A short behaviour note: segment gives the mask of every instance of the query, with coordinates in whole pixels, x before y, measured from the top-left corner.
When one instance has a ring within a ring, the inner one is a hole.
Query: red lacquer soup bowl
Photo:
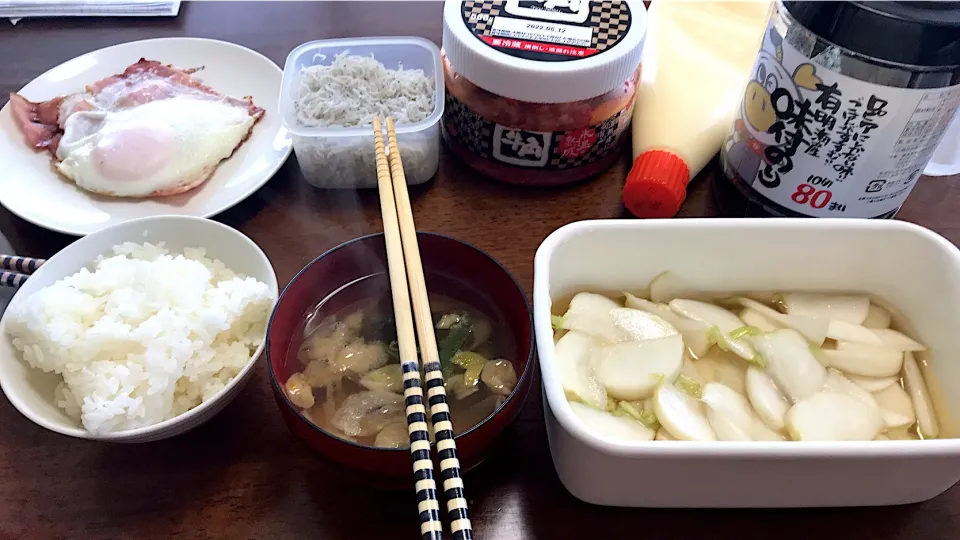
[[[337,436],[316,426],[291,402],[283,387],[288,377],[301,369],[295,353],[303,339],[305,319],[316,310],[334,313],[371,295],[389,297],[386,254],[383,234],[376,234],[349,241],[319,256],[298,273],[282,293],[270,320],[267,335],[266,352],[275,398],[286,424],[293,434],[351,478],[364,483],[390,488],[408,488],[413,481],[411,458],[408,449],[379,448],[356,443]],[[522,290],[508,271],[489,255],[470,245],[442,235],[417,232],[428,292],[468,305],[493,321],[502,357],[513,361],[519,382],[502,404],[476,425],[455,436],[462,469],[467,470],[481,463],[498,437],[518,416],[530,390],[535,368],[532,315],[529,304]]]

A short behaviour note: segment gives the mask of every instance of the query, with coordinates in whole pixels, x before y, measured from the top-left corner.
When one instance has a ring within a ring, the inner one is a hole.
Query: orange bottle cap
[[[667,218],[675,216],[686,196],[686,187],[689,181],[689,168],[679,156],[668,151],[660,150],[652,150],[641,153],[636,159],[628,175],[622,194],[622,199],[627,209],[635,216],[641,218]]]

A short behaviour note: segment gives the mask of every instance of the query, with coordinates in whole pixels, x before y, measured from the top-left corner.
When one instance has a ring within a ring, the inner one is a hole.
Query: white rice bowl
[[[127,243],[114,247],[114,255],[99,258],[92,269],[85,268],[11,305],[5,318],[7,334],[23,361],[32,367],[61,375],[64,381],[56,387],[54,401],[67,415],[79,421],[88,432],[99,434],[128,430],[153,425],[181,414],[212,398],[249,364],[264,338],[267,321],[275,296],[266,283],[236,275],[218,260],[207,259],[203,248],[184,249],[182,254],[173,254],[160,245]]]

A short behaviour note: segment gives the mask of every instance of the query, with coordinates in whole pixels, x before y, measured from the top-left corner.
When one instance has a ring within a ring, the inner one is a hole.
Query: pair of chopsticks
[[[403,376],[405,405],[421,529],[422,539],[440,540],[442,531],[424,402],[416,341],[419,337],[423,373],[430,415],[435,435],[443,487],[452,536],[456,540],[469,540],[473,537],[446,397],[438,350],[409,196],[392,117],[386,119],[389,148],[389,162],[385,148],[380,118],[376,117],[373,122],[379,192],[400,357]]]
[[[0,285],[15,288],[23,284],[35,270],[41,266],[46,261],[42,259],[5,255],[0,255]]]

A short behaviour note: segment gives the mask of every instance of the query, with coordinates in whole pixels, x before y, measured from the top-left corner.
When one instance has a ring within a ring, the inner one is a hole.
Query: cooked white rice
[[[204,249],[185,249],[183,254],[171,254],[161,245],[127,243],[114,248],[114,256],[100,257],[92,270],[86,269],[60,280],[12,306],[7,328],[14,346],[30,366],[64,376],[54,395],[56,403],[91,432],[101,433],[126,430],[151,425],[180,415],[214,396],[247,365],[263,339],[268,315],[274,299],[267,285],[253,278],[239,277],[217,260],[206,259]]]

